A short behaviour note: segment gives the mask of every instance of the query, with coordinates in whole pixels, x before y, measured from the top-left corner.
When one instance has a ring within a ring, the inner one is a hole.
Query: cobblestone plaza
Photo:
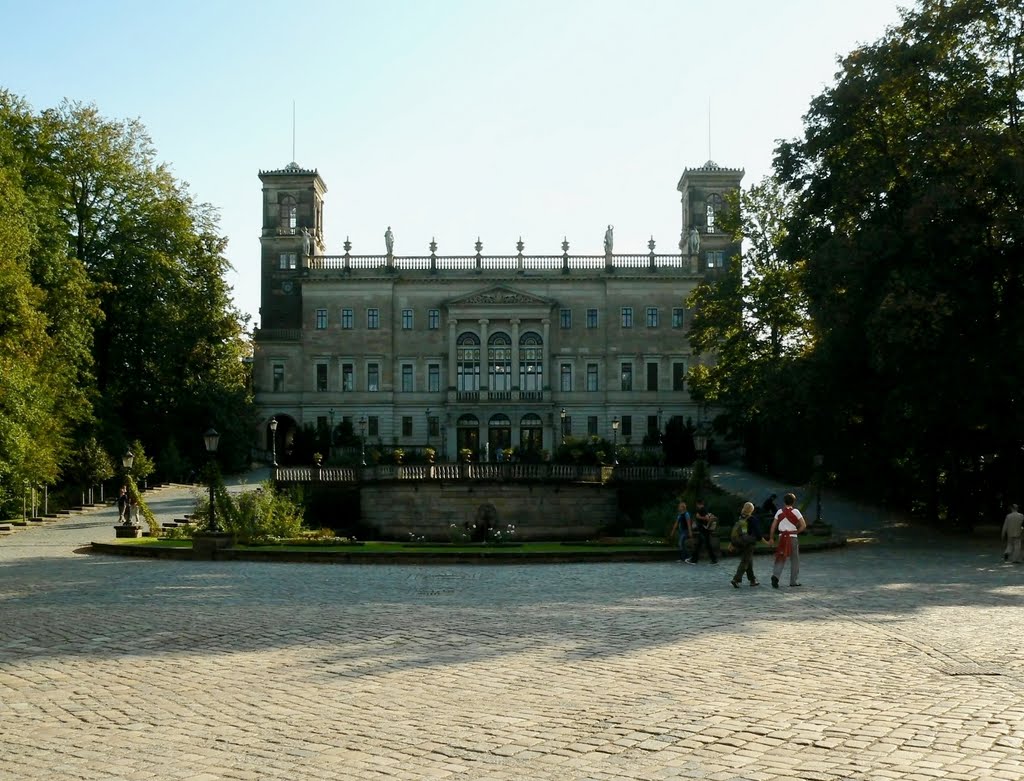
[[[768,588],[768,557],[754,559],[761,588],[729,588],[730,562],[692,567],[673,563],[488,566],[348,566],[136,560],[75,553],[90,541],[111,539],[116,511],[105,509],[0,539],[0,779],[361,779],[809,779],[1021,779],[1024,775],[1024,660],[1021,656],[1024,568],[1002,564],[998,542],[911,534],[893,524],[872,531],[872,541],[803,557],[803,589]],[[158,517],[178,515],[192,504],[187,489],[166,489],[148,498]],[[834,519],[868,523],[856,507],[830,502]]]

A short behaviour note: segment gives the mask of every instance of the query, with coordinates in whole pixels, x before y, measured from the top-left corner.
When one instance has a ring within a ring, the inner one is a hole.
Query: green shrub
[[[303,508],[288,495],[277,492],[271,482],[266,482],[254,491],[248,491],[235,495],[229,494],[221,484],[214,488],[217,514],[217,526],[222,530],[233,534],[239,543],[244,544],[269,538],[296,538],[302,535]],[[196,502],[195,516],[200,522],[200,529],[209,529],[209,500],[204,496]]]

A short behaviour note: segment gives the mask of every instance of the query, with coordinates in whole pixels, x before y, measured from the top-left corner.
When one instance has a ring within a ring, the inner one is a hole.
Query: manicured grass
[[[423,543],[372,541],[346,545],[261,545],[257,546],[235,545],[234,550],[245,550],[290,553],[297,552],[347,553],[353,555],[377,554],[402,555],[415,555],[435,553],[460,553],[475,554],[500,552],[505,555],[533,554],[604,553],[628,553],[657,550],[674,551],[675,547],[662,541],[645,541],[640,538],[611,542],[591,541],[569,542],[527,542],[504,545]],[[117,540],[117,544],[134,545],[162,548],[191,548],[191,539],[168,539],[138,538]],[[827,542],[829,538],[804,534],[801,538],[802,545]],[[766,552],[770,549],[764,544],[758,546],[758,552]]]

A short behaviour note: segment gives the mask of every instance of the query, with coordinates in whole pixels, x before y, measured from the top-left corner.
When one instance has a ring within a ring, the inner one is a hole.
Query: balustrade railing
[[[692,270],[691,258],[676,254],[614,254],[609,257],[602,255],[479,255],[448,256],[444,255],[422,256],[349,255],[318,255],[307,258],[308,267],[313,270],[412,270],[416,271],[519,270],[561,271],[570,270],[598,271],[604,269],[675,268]]]
[[[667,481],[683,483],[688,480],[690,471],[684,467],[633,466],[586,466],[567,464],[526,464],[506,463],[453,463],[410,465],[382,465],[363,467],[281,466],[273,468],[273,480],[283,483],[301,483],[320,482],[356,484],[362,482],[407,480],[412,481],[447,480],[452,481],[544,481],[600,483],[604,482]]]

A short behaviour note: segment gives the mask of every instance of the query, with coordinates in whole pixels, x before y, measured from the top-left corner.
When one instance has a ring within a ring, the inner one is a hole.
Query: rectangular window
[[[672,367],[672,373],[673,391],[683,391],[685,388],[686,366],[685,362],[673,362]]]
[[[379,416],[368,416],[368,425],[367,432],[368,436],[377,437],[379,436]]]
[[[560,311],[560,329],[571,329],[571,309],[563,308]]]
[[[282,392],[284,389],[284,374],[285,368],[283,364],[273,364],[273,392]]]
[[[708,251],[706,256],[707,258],[707,268],[712,269],[719,269],[724,267],[724,251],[720,250],[716,251]]]
[[[401,314],[402,320],[402,330],[413,330],[413,309],[403,309]]]
[[[621,363],[621,391],[632,391],[633,387],[633,367],[631,363]]]
[[[367,308],[367,328],[373,330],[379,328],[379,309],[375,308]]]
[[[588,363],[587,366],[586,391],[590,392],[594,392],[598,391],[598,364],[594,363]]]
[[[621,421],[621,429],[623,436],[627,437],[632,435],[632,421],[630,415],[623,415]]]
[[[328,428],[327,416],[317,416],[317,423],[316,427],[318,432],[326,432]]]
[[[428,330],[438,330],[440,321],[440,313],[438,309],[430,309],[428,312]]]
[[[589,436],[598,436],[598,416],[588,416],[587,421],[587,430]]]
[[[342,392],[354,392],[354,365],[351,363],[342,363]]]
[[[297,267],[297,253],[293,252],[286,252],[284,253],[280,253],[279,258],[279,269],[284,270],[295,270]]]
[[[672,328],[677,329],[683,328],[684,320],[684,309],[681,307],[672,308]]]
[[[568,363],[562,363],[560,366],[560,390],[568,392],[572,390],[572,365]]]
[[[586,321],[586,327],[589,329],[593,329],[598,327],[598,309],[592,308],[587,310]]]
[[[621,328],[632,328],[633,324],[633,312],[632,307],[621,307]]]
[[[658,391],[658,371],[659,367],[658,363],[652,362],[646,363],[646,391]]]
[[[316,363],[316,390],[319,392],[327,391],[328,373],[328,365],[325,363]]]
[[[367,365],[367,390],[371,392],[378,392],[380,389],[380,371],[379,364],[375,363],[371,363]]]
[[[652,440],[657,440],[660,432],[658,416],[656,415],[647,415],[647,436]]]
[[[656,307],[647,307],[646,312],[646,323],[648,328],[657,328],[659,325],[659,309]]]
[[[430,364],[428,367],[428,392],[440,392],[440,364]]]
[[[428,437],[437,437],[440,435],[439,422],[439,416],[428,416],[427,420],[428,426]]]
[[[562,426],[562,434],[563,438],[572,436],[572,416],[567,415],[561,418]]]
[[[326,329],[328,324],[328,314],[327,309],[316,309],[316,329],[321,330]]]
[[[341,329],[349,330],[353,328],[353,310],[350,308],[343,308],[341,311]]]
[[[412,364],[401,364],[401,392],[414,392],[414,377],[413,372],[414,368]]]
[[[413,432],[413,418],[410,416],[402,416],[402,437],[411,437]]]

